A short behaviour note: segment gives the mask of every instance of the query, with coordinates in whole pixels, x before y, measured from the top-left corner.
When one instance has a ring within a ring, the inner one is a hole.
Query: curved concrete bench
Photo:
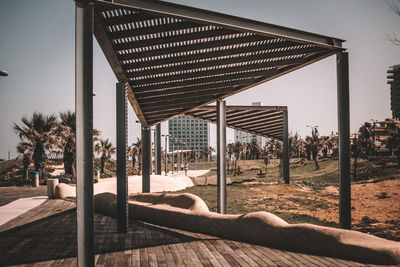
[[[400,242],[391,241],[355,231],[339,229],[308,224],[289,224],[273,214],[266,212],[256,212],[240,215],[223,215],[209,211],[207,206],[201,198],[191,194],[151,194],[145,194],[129,195],[129,214],[130,218],[164,226],[212,235],[230,239],[263,245],[277,248],[309,253],[378,264],[400,264]],[[112,216],[116,216],[116,195],[109,193],[95,195],[95,206],[97,212]]]

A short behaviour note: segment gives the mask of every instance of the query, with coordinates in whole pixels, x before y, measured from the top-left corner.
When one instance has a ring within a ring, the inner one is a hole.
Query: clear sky
[[[0,158],[6,158],[9,150],[12,157],[16,156],[15,146],[18,142],[18,138],[11,128],[12,122],[20,123],[20,118],[24,115],[30,116],[35,110],[47,114],[74,109],[74,0],[0,0],[0,68],[9,71],[9,77],[0,77]],[[400,17],[395,15],[384,0],[246,0],[171,0],[170,2],[192,6],[335,37],[347,40],[343,46],[349,50],[350,76],[351,128],[353,132],[364,122],[373,119],[382,120],[391,116],[389,87],[386,83],[386,72],[388,67],[400,63],[400,46],[396,46],[386,40],[386,35],[400,34]],[[247,105],[255,101],[261,101],[266,105],[287,105],[289,112],[289,129],[304,136],[311,131],[305,125],[318,125],[322,135],[337,131],[336,72],[336,58],[333,56],[294,72],[226,99],[228,104]],[[94,127],[101,130],[104,138],[110,138],[115,145],[115,77],[96,41],[94,42]],[[129,143],[133,143],[140,134],[140,129],[133,111],[129,111]],[[211,145],[215,145],[215,127],[211,125]],[[228,130],[227,142],[233,140],[233,131]],[[167,131],[166,124],[162,124],[163,133]]]

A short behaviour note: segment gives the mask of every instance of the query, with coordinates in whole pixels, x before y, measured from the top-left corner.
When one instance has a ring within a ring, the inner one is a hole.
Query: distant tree
[[[302,140],[297,132],[293,135],[294,134],[290,133],[288,138],[289,142],[289,158],[296,157],[297,154],[298,156],[300,149],[301,151],[302,144]]]
[[[208,147],[207,146],[203,148],[203,155],[204,155],[206,160],[209,161],[210,161],[212,154],[212,152],[215,152],[215,148],[211,147],[212,146]]]
[[[272,145],[272,140],[269,140],[264,146],[262,150],[262,155],[263,157],[266,170],[265,174],[266,172],[266,175],[268,171],[268,167],[269,161],[272,156],[274,152],[273,143]]]
[[[249,154],[249,159],[259,159],[261,155],[261,150],[258,144],[254,142],[252,142],[248,144]]]
[[[236,176],[237,165],[237,161],[239,160],[241,155],[243,152],[243,144],[240,142],[238,141],[233,144],[233,153],[235,158],[234,167],[234,176]]]
[[[100,141],[96,144],[95,149],[96,152],[100,154],[101,154],[100,160],[101,162],[101,173],[104,173],[104,168],[107,160],[110,159],[112,154],[114,154],[116,149],[108,139],[102,140],[104,139],[100,139]]]
[[[315,164],[316,170],[319,170],[318,158],[318,154],[321,146],[320,141],[318,130],[316,127],[313,127],[312,130],[312,135],[306,137],[306,143],[307,157],[309,161],[310,159],[310,153],[312,156],[313,160]]]
[[[60,121],[55,132],[57,139],[57,145],[63,155],[63,159],[64,167],[65,174],[69,174],[75,176],[76,156],[76,119],[75,112],[69,111],[59,113]]]
[[[25,152],[28,148],[29,143],[29,148],[32,153],[32,157],[36,171],[39,171],[40,177],[45,178],[44,169],[45,171],[47,157],[46,152],[52,149],[56,143],[56,139],[54,133],[55,128],[57,124],[57,117],[54,115],[45,116],[44,114],[35,112],[30,118],[25,117],[25,116],[20,119],[24,125],[20,126],[13,122],[13,128],[20,138],[25,147]]]
[[[132,162],[132,167],[135,168],[136,166],[136,159],[138,155],[138,150],[136,146],[134,145],[136,144],[132,144],[132,145],[128,147],[128,153],[131,158]]]
[[[388,1],[390,0],[385,0],[385,2],[389,5],[392,10],[396,15],[400,16],[400,0],[394,0]],[[399,36],[398,38],[396,34],[394,34],[391,36],[387,34],[387,39],[393,43],[394,44],[400,46],[400,41]]]
[[[133,147],[132,152],[135,153],[134,157],[135,159],[132,158],[133,162],[132,161],[133,166],[135,165],[136,161],[136,156],[137,154],[138,162],[138,174],[141,175],[142,165],[142,143],[141,139],[137,138],[137,142],[133,144]]]
[[[363,147],[364,153],[363,153],[366,159],[367,158],[373,153],[374,149],[374,145],[372,133],[372,127],[371,123],[367,122],[365,122],[359,129],[359,141]]]
[[[362,143],[360,139],[359,139],[356,134],[351,145],[351,151],[354,159],[353,172],[353,180],[356,181],[357,179],[357,160],[360,155],[361,155],[364,148]]]
[[[229,174],[233,172],[230,170],[232,169],[233,171],[233,163],[231,163],[232,159],[232,157],[234,154],[233,148],[234,144],[235,143],[228,143],[227,148],[228,161],[227,172]],[[230,168],[231,166],[231,169]]]
[[[32,158],[33,148],[31,143],[24,142],[20,142],[17,146],[17,152],[23,155],[23,178],[26,179],[28,178],[28,172],[29,166],[32,161]]]
[[[333,149],[334,145],[334,143],[331,137],[329,136],[321,136],[320,140],[322,153],[325,159],[326,157],[327,159],[327,155],[330,150]]]
[[[400,164],[400,130],[395,123],[396,122],[388,122],[386,125],[386,130],[389,134],[389,136],[384,142],[387,147],[392,155],[394,155],[394,150],[396,149],[398,160]]]
[[[52,152],[56,152],[56,154],[61,154],[63,157],[63,161],[65,174],[76,176],[76,117],[75,112],[69,111],[64,112],[60,112],[59,115],[60,120],[55,130],[55,134],[57,142],[56,146],[60,149]],[[95,147],[95,143],[99,141],[100,135],[100,131],[96,129],[93,129],[93,142]]]

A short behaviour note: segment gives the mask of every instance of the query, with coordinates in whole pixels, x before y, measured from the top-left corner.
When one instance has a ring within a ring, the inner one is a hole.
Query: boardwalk
[[[116,219],[95,213],[95,260],[96,266],[372,266],[359,263],[338,259],[310,255],[279,250],[190,232],[167,228],[131,220],[127,234],[116,234]],[[16,218],[0,227],[0,266],[9,265],[30,265],[40,263],[46,266],[76,266],[76,211],[74,202],[63,200],[48,200],[41,205]]]

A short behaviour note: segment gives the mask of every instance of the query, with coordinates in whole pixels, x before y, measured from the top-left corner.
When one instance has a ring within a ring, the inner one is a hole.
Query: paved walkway
[[[47,187],[46,185],[42,185],[38,187],[26,186],[14,186],[0,187],[0,206],[6,205],[7,204],[18,199],[23,198],[41,196],[47,196]]]
[[[327,257],[316,256],[286,251],[240,242],[184,231],[162,227],[136,221],[130,221],[127,234],[116,234],[116,219],[95,213],[95,260],[96,266],[372,266],[355,262]],[[16,218],[0,227],[0,266],[7,265],[31,265],[42,264],[50,266],[76,266],[76,211],[74,202],[62,200],[48,200],[39,206]]]

